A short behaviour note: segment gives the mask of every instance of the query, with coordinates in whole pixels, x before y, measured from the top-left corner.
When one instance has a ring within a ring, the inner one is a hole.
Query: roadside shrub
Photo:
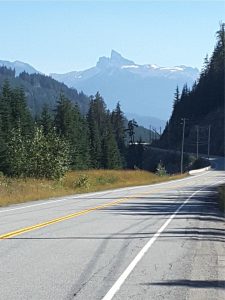
[[[48,178],[46,179],[60,179],[69,168],[69,148],[68,143],[58,136],[54,131],[49,133],[48,135],[45,135],[42,127],[36,127],[33,135],[25,137],[21,135],[21,129],[13,129],[7,146],[8,154],[8,160],[7,162],[9,171],[7,175],[19,177]]]
[[[79,175],[78,179],[75,181],[74,186],[78,188],[89,188],[90,185],[89,178],[86,174],[83,174]]]
[[[161,161],[160,161],[157,166],[156,173],[158,176],[166,176],[167,174],[165,167],[162,163]]]

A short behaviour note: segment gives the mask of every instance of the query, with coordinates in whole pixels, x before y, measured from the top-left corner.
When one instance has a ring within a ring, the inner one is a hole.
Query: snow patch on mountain
[[[66,84],[70,87],[75,87],[78,91],[82,91],[87,94],[95,94],[98,90],[103,97],[109,109],[113,109],[117,101],[121,101],[122,109],[126,112],[134,112],[140,115],[148,115],[164,120],[168,118],[171,113],[174,94],[177,84],[181,90],[184,84],[186,84],[191,87],[194,82],[198,77],[199,73],[198,69],[183,65],[169,66],[159,66],[155,64],[138,64],[133,61],[123,57],[124,56],[112,49],[110,57],[103,56],[99,58],[96,66],[83,71],[76,72],[76,71],[64,74],[50,74],[53,78]]]

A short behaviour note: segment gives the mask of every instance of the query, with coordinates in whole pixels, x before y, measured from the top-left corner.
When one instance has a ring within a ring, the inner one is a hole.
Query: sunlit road
[[[50,299],[54,300],[63,299],[152,299],[156,300],[165,299],[189,299],[204,300],[225,299],[225,221],[223,213],[219,213],[215,197],[215,187],[225,181],[225,174],[218,160],[217,169],[184,179],[156,185],[124,189],[60,198],[48,201],[32,202],[0,209],[0,299],[34,299],[41,300]]]

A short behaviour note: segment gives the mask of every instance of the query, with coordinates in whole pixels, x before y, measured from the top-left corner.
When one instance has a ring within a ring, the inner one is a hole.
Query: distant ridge
[[[89,107],[89,97],[82,93],[78,93],[77,90],[69,88],[64,84],[55,80],[52,78],[39,73],[35,73],[29,74],[22,69],[21,72],[17,77],[15,74],[15,70],[11,68],[9,70],[5,65],[0,68],[0,89],[1,89],[6,79],[12,87],[22,87],[25,93],[29,108],[33,115],[38,115],[42,110],[44,104],[47,104],[50,109],[54,109],[57,102],[61,93],[63,94],[74,103],[78,105],[82,114],[86,113]],[[22,66],[27,65],[23,63]]]
[[[12,62],[8,61],[0,60],[0,67],[3,66],[7,67],[9,70],[9,68],[13,70],[15,69],[15,75],[17,76],[23,72],[25,71],[26,73],[31,74],[38,73],[42,74],[30,65],[26,63],[20,61],[16,61]]]
[[[50,74],[53,78],[64,83],[70,87],[73,87],[88,94],[95,94],[98,90],[102,95],[110,109],[115,107],[116,102],[120,101],[125,112],[132,112],[141,115],[147,115],[165,120],[169,117],[172,109],[172,100],[177,84],[181,89],[186,82],[190,87],[200,74],[198,69],[182,65],[171,67],[161,67],[154,64],[148,64],[140,65],[131,60],[125,58],[119,53],[112,49],[110,57],[103,56],[98,59],[96,66],[83,71],[74,71],[63,74],[58,74],[54,73]]]

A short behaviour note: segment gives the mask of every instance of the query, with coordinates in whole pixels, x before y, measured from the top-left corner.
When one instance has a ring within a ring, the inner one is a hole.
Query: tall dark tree
[[[113,130],[115,134],[116,141],[119,149],[122,160],[124,161],[125,151],[126,148],[125,143],[125,128],[126,130],[125,123],[125,119],[124,114],[121,109],[120,103],[118,102],[115,109],[113,110],[111,115],[111,119]]]
[[[53,117],[53,115],[50,110],[48,105],[46,104],[45,104],[42,109],[41,115],[40,116],[38,120],[38,123],[42,126],[43,130],[43,133],[46,135],[53,130],[54,126]]]
[[[102,138],[103,138],[106,127],[106,106],[103,100],[103,99],[98,92],[95,97],[91,99],[90,104],[89,110],[87,115],[87,119],[89,128],[90,140],[90,146],[91,166],[94,168],[100,168],[104,167],[102,163]]]
[[[129,142],[130,144],[134,144],[135,128],[135,127],[139,127],[138,126],[137,122],[133,119],[133,120],[128,121],[128,125],[127,129],[125,129],[126,133],[127,131],[130,139]]]
[[[89,152],[88,127],[85,118],[81,116],[78,106],[75,105],[68,99],[65,96],[61,95],[59,100],[57,103],[55,119],[55,123],[56,129],[59,135],[60,135],[68,141],[70,145],[71,163],[71,167],[74,169],[81,169],[88,168],[90,159],[89,158]]]
[[[11,110],[11,117],[12,127],[16,128],[20,127],[22,131],[22,134],[28,135],[32,132],[33,122],[31,114],[27,106],[25,94],[23,89],[21,88],[17,88],[12,91],[11,96],[10,102]]]
[[[5,81],[3,86],[1,95],[0,96],[0,107],[1,125],[2,133],[4,141],[6,141],[8,137],[9,133],[13,126],[12,122],[12,118],[11,116],[12,114],[11,109],[11,105],[12,91],[9,85],[9,81]]]
[[[180,100],[180,95],[179,88],[177,85],[176,90],[174,96],[173,109],[174,109],[177,104],[178,104]]]
[[[102,140],[102,166],[107,169],[117,169],[122,167],[121,157],[116,140],[115,136],[113,132],[110,113],[108,111],[108,116],[106,117],[105,130]]]

